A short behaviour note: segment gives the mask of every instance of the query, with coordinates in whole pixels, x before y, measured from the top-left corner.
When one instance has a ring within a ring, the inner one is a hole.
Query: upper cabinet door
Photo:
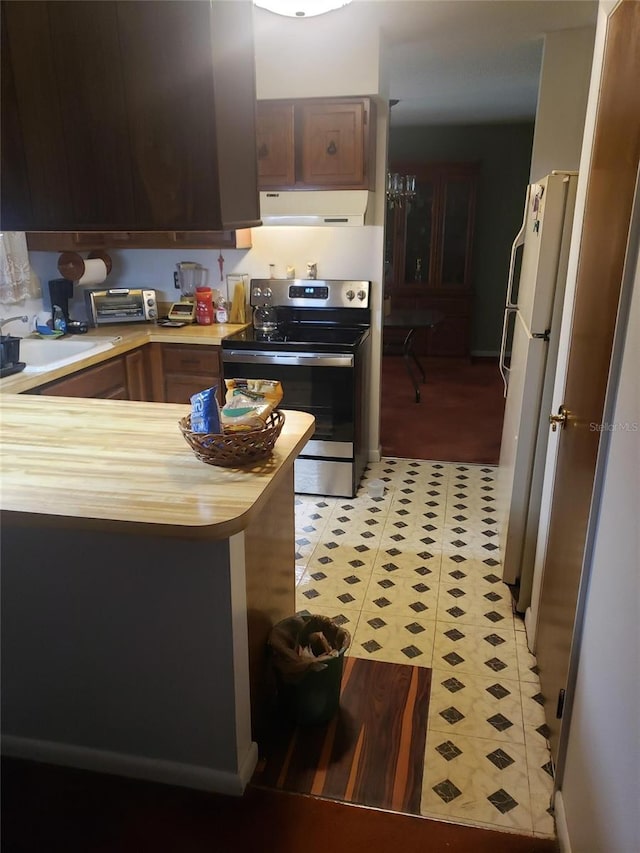
[[[133,219],[134,211],[125,99],[118,55],[117,9],[114,3],[67,3],[19,2],[2,4],[2,75],[3,79],[2,118],[2,154],[8,139],[15,141],[2,163],[2,228],[26,231],[32,225],[68,227],[75,222],[111,222],[119,218]],[[20,173],[28,195],[15,194],[13,182]]]
[[[285,186],[295,184],[294,109],[293,104],[284,102],[258,102],[257,119],[257,152],[259,184],[261,188]]]
[[[318,104],[301,106],[302,139],[302,180],[305,185],[321,187],[346,187],[362,186],[365,181],[365,152],[363,142],[365,134],[366,113],[363,102],[348,102],[341,104]]]
[[[258,118],[257,149],[260,189],[302,190],[347,189],[373,189],[375,175],[375,153],[374,102],[368,97],[310,99],[287,101],[259,101],[257,111]]]
[[[2,144],[11,139],[8,157],[3,157],[3,185],[6,171],[18,174],[28,191],[28,203],[11,191],[2,198],[2,228],[31,231],[64,230],[220,230],[257,224],[259,217],[255,147],[255,84],[251,2],[247,0],[232,3],[189,0],[98,2],[75,1],[3,3],[3,35],[2,76],[7,75],[8,98],[2,102]]]

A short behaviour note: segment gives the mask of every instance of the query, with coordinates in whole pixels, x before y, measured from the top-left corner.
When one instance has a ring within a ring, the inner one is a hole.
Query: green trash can
[[[305,726],[325,723],[333,717],[339,708],[341,684],[345,653],[349,647],[351,638],[348,631],[327,617],[300,613],[276,624],[270,633],[268,642],[276,678],[279,712],[294,723]]]

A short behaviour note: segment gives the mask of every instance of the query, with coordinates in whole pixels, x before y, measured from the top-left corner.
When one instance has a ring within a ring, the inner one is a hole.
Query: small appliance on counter
[[[147,322],[155,321],[158,317],[156,291],[147,289],[119,287],[106,289],[92,288],[85,290],[85,298],[89,322],[93,327],[116,323]]]
[[[195,302],[197,288],[208,286],[208,280],[209,270],[194,262],[183,261],[177,264],[176,285],[181,290],[181,301]]]
[[[182,323],[183,324],[193,323],[195,319],[196,309],[196,305],[195,301],[180,301],[172,304],[168,314],[169,321]]]

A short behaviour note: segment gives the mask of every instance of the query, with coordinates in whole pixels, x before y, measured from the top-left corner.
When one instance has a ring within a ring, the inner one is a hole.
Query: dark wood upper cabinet
[[[257,113],[257,150],[259,183],[260,189],[373,189],[375,177],[375,103],[368,97],[312,99],[288,101],[259,101]]]
[[[255,79],[251,1],[181,0],[111,2],[78,0],[74,2],[14,2],[2,4],[2,150],[2,228],[29,231],[221,231],[257,225],[259,220],[255,142]]]
[[[217,231],[107,231],[103,232],[93,231],[76,232],[72,231],[38,231],[27,232],[27,246],[30,251],[90,251],[98,249],[168,249],[186,248],[247,249],[252,247],[252,231],[248,228],[244,229]]]

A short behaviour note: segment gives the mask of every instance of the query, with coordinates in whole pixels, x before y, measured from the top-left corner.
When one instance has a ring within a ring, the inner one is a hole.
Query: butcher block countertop
[[[190,411],[190,406],[101,399],[84,399],[4,394],[0,406],[0,424],[2,484],[0,506],[4,522],[28,523],[36,517],[56,526],[195,538],[224,539],[246,528],[261,510],[313,432],[315,419],[306,413],[285,411],[285,424],[270,458],[238,470],[214,466],[198,461],[178,428],[178,420]]]
[[[188,325],[178,328],[164,327],[154,324],[110,325],[92,329],[86,335],[66,336],[62,340],[69,339],[89,340],[93,338],[102,338],[115,339],[114,345],[108,350],[79,359],[73,363],[56,369],[34,373],[22,372],[0,379],[0,394],[11,393],[19,394],[55,380],[63,378],[76,372],[127,352],[149,343],[184,344],[219,346],[224,338],[247,327],[248,324],[213,324],[209,326]],[[55,341],[51,341],[51,347],[55,346]]]

